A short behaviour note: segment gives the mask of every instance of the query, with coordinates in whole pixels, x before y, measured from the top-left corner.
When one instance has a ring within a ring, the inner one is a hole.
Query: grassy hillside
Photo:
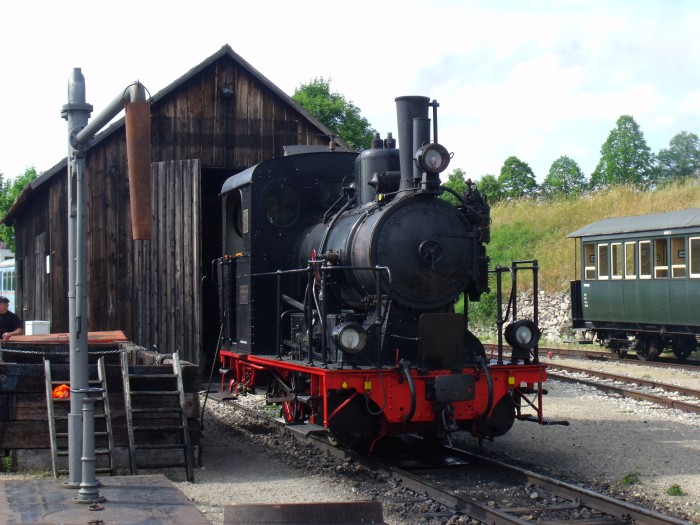
[[[568,291],[574,270],[574,240],[566,238],[567,234],[585,225],[604,218],[671,211],[695,207],[700,207],[700,176],[680,184],[676,183],[651,191],[642,191],[629,187],[616,187],[577,199],[568,199],[549,202],[537,202],[527,199],[496,204],[492,209],[492,240],[488,247],[492,269],[497,264],[508,265],[512,260],[537,259],[540,266],[540,289],[549,292]],[[524,278],[524,287],[532,287]]]

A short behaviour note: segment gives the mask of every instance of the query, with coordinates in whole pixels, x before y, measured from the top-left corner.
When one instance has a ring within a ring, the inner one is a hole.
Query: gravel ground
[[[700,416],[662,408],[647,403],[604,395],[593,388],[549,381],[544,411],[549,420],[569,420],[570,426],[541,426],[526,422],[516,422],[510,433],[482,447],[492,456],[518,462],[532,470],[555,476],[562,476],[576,483],[686,519],[700,524]],[[427,518],[425,513],[441,511],[440,506],[358,465],[347,463],[298,443],[294,438],[266,429],[227,406],[209,400],[205,407],[203,465],[195,470],[196,483],[185,483],[182,469],[165,472],[182,492],[216,525],[223,524],[223,506],[239,503],[284,503],[372,500],[382,501],[386,523],[390,525],[468,523],[465,517]],[[629,375],[663,377],[665,382],[700,387],[700,374],[673,372],[614,362],[603,366],[619,368]],[[468,448],[477,449],[476,441],[465,433],[453,439]],[[669,496],[667,491],[676,485],[685,495]],[[262,397],[250,396],[243,399],[252,404],[262,403]],[[15,477],[19,474],[0,474],[4,477]]]
[[[566,478],[599,491],[700,523],[700,417],[642,402],[604,395],[593,388],[550,381],[545,402],[546,417],[551,420],[569,420],[570,426],[541,426],[526,422],[516,422],[510,433],[482,447],[491,455],[519,462],[532,470]],[[420,513],[440,510],[438,505],[425,500],[391,481],[379,479],[376,474],[317,452],[277,433],[270,434],[227,407],[208,401],[205,423],[205,449],[202,469],[197,470],[195,484],[180,482],[177,486],[216,524],[223,523],[222,505],[250,503],[374,500],[383,501],[386,523],[393,525],[420,523],[467,523],[463,518],[418,519]],[[663,377],[664,382],[700,387],[700,374],[644,368],[633,364],[615,363],[605,365],[629,375]],[[465,434],[454,439],[469,448],[477,449],[476,440]],[[676,485],[685,495],[671,496],[666,492]],[[256,403],[255,395],[248,402]]]

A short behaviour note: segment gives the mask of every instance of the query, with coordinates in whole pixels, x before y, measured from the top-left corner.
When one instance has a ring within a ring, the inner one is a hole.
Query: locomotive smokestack
[[[397,122],[400,158],[400,163],[401,179],[399,191],[405,191],[413,188],[413,170],[414,162],[413,158],[417,147],[414,143],[414,119],[427,119],[429,114],[429,97],[417,96],[396,97],[397,113]],[[423,137],[422,143],[429,139],[429,135],[427,138]]]

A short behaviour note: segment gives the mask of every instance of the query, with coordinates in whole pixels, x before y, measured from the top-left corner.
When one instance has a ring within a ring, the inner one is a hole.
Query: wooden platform
[[[63,481],[47,480],[0,480],[0,524],[45,524],[49,523],[69,525],[92,523],[131,525],[147,523],[151,525],[210,525],[208,519],[163,475],[141,475],[134,476],[100,477],[99,495],[106,498],[105,502],[99,504],[100,510],[90,510],[91,505],[74,502],[79,490],[65,488]]]

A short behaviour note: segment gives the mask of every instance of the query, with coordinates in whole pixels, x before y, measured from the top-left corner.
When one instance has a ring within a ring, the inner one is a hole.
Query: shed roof
[[[352,151],[344,141],[300,106],[288,95],[263,75],[255,68],[234,51],[229,44],[224,44],[221,49],[158,92],[150,100],[155,103],[194,77],[213,63],[225,56],[230,57],[254,76],[263,84],[287,103],[292,106],[324,133],[334,136],[335,141],[339,148],[348,151]],[[12,217],[27,199],[31,193],[58,173],[65,169],[67,164],[67,158],[63,158],[56,165],[45,171],[25,188],[5,216],[0,219],[0,223],[12,222]],[[126,118],[122,117],[94,137],[90,144],[91,149],[113,133],[124,126]]]
[[[621,234],[626,233],[645,232],[692,227],[700,227],[700,208],[692,208],[690,209],[661,213],[611,218],[600,220],[578,229],[568,234],[569,238],[588,237],[598,235]]]

